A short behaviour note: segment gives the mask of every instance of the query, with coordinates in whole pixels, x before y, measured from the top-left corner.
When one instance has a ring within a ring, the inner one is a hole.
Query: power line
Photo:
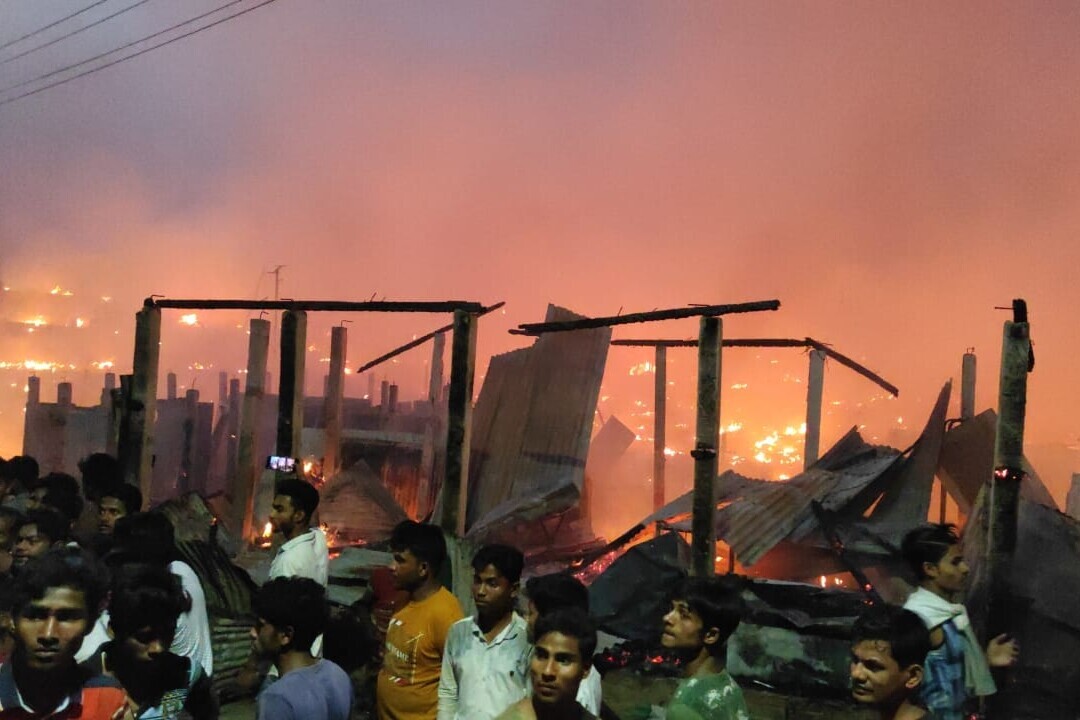
[[[82,27],[78,28],[52,40],[0,61],[0,66],[20,58],[56,44],[66,39],[92,28],[149,2],[151,0],[138,0],[138,1],[122,9]]]
[[[20,37],[7,42],[0,46],[0,50],[3,50],[22,41],[30,38],[56,26],[85,12],[108,1],[109,0],[98,0],[79,10]]]
[[[71,64],[22,82],[16,83],[0,89],[0,94],[36,83],[59,74],[90,63],[168,33],[174,30],[212,15],[226,8],[244,1],[245,0],[232,0],[218,7],[154,33],[101,53],[85,60]]]
[[[142,55],[188,37],[270,4],[277,0],[264,0],[249,8],[242,10],[173,38],[120,58],[100,66],[82,72],[70,77],[21,94],[9,99],[0,101],[0,108],[20,100],[110,67]]]

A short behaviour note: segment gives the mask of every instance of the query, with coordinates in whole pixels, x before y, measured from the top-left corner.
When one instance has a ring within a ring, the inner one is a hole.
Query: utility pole
[[[819,349],[812,349],[809,353],[809,367],[807,393],[806,432],[804,440],[804,470],[808,468],[818,460],[820,444],[820,432],[823,392],[825,352]]]
[[[1008,631],[1011,617],[1011,597],[1008,587],[1009,573],[1016,547],[1020,490],[1023,474],[1023,441],[1026,405],[1027,376],[1034,368],[1026,303],[1022,298],[1012,302],[1013,320],[1004,324],[993,476],[990,481],[988,526],[987,531],[987,557],[989,573],[988,626],[991,636]]]

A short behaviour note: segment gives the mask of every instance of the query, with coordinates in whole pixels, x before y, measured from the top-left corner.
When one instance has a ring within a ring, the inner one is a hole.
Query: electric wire
[[[92,28],[149,2],[151,0],[138,0],[138,1],[113,13],[86,25],[69,32],[59,37],[0,61],[0,65],[3,65],[41,50],[56,44],[66,39]]]
[[[240,3],[245,0],[231,0],[226,3],[208,11],[154,33],[101,53],[82,61],[76,62],[28,80],[13,84],[0,89],[0,94],[36,83],[62,73],[82,66],[168,33],[179,28],[205,18],[229,7]]]
[[[97,72],[163,47],[201,32],[275,2],[277,0],[265,0],[255,5],[194,29],[178,36],[102,65],[16,96],[12,98],[0,101],[0,108],[23,99]]]
[[[0,45],[0,51],[1,51],[24,40],[28,39],[79,15],[87,11],[108,1],[109,0],[98,0],[77,11],[44,26],[38,29]]]

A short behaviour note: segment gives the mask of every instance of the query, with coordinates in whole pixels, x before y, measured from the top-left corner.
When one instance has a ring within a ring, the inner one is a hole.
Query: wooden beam
[[[666,442],[666,400],[667,374],[666,347],[658,346],[655,350],[654,409],[653,477],[653,512],[660,510],[666,502],[666,481],[665,472],[666,458],[665,454]],[[660,535],[660,524],[656,523],[656,536]]]
[[[282,314],[280,337],[280,374],[279,381],[276,455],[288,457],[299,457],[303,451],[301,447],[303,418],[307,317],[305,311],[288,310]]]
[[[361,366],[354,373],[359,375],[391,359],[425,343],[443,333],[453,330],[454,324],[450,323],[384,354]],[[505,300],[490,306],[486,307],[476,314],[480,317],[505,306]]]
[[[723,341],[723,347],[806,347],[822,351],[829,357],[870,380],[894,396],[900,395],[898,388],[867,368],[823,343],[812,338],[796,339],[732,339]],[[698,341],[690,339],[629,339],[625,340],[614,340],[610,343],[616,346],[639,347],[698,347]]]
[[[511,334],[535,336],[550,332],[558,332],[605,327],[628,324],[695,317],[713,317],[731,314],[779,310],[780,300],[763,301],[731,304],[688,307],[595,318],[586,318],[578,320],[520,324],[517,329],[510,330]]]
[[[161,315],[157,308],[144,308],[136,313],[136,323],[132,377],[129,395],[125,398],[123,428],[118,450],[120,461],[124,471],[125,481],[139,487],[148,506],[152,501],[153,429],[156,411],[157,383],[160,348]]]
[[[231,497],[234,525],[234,529],[240,529],[242,541],[247,542],[253,538],[253,520],[254,500],[262,466],[255,454],[260,412],[265,391],[267,359],[270,333],[270,321],[254,317],[250,322],[248,357],[237,450],[237,468],[232,487]]]
[[[478,313],[485,309],[481,303],[466,301],[379,301],[357,302],[352,301],[274,300],[218,299],[172,299],[151,297],[144,300],[144,307],[165,309],[210,310],[232,309],[239,310],[282,310],[305,311],[372,312],[404,312],[437,313],[453,312],[459,310]]]

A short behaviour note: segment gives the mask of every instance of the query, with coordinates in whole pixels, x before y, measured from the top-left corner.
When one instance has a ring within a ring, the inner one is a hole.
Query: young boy
[[[251,633],[256,656],[274,664],[280,676],[257,696],[257,720],[348,720],[351,711],[352,687],[349,676],[333,662],[313,656],[310,651],[313,640],[324,632],[329,617],[323,587],[309,578],[290,577],[272,579],[260,588],[252,603],[257,619]]]
[[[924,666],[925,676],[922,686],[922,702],[928,709],[943,720],[963,720],[966,707],[978,697],[992,694],[997,691],[989,667],[1006,667],[1015,663],[1019,653],[1018,643],[1004,634],[992,639],[984,651],[974,633],[965,607],[957,601],[965,587],[969,569],[963,557],[959,538],[952,524],[941,524],[919,528],[908,533],[902,544],[902,554],[918,578],[919,586],[903,605],[920,617],[930,632],[931,649]]]
[[[596,632],[593,623],[581,609],[568,607],[540,616],[535,626],[536,642],[530,664],[532,694],[513,705],[498,716],[497,720],[597,720],[595,716],[579,704],[576,699],[581,681],[592,672],[591,661],[596,645]]]
[[[390,540],[393,562],[391,567],[396,587],[408,593],[409,602],[394,614],[387,630],[382,668],[379,673],[376,697],[379,720],[434,720],[437,715],[439,681],[445,644],[450,627],[463,617],[463,613],[457,599],[439,583],[438,576],[447,556],[445,540],[439,527],[406,520],[394,527]]]
[[[504,545],[489,545],[480,549],[473,559],[472,594],[478,613],[452,625],[447,637],[438,692],[438,720],[490,720],[524,696],[530,648],[525,620],[514,611],[524,559],[520,550]]]
[[[907,610],[893,606],[880,606],[869,609],[857,619],[853,629],[850,672],[852,695],[856,702],[878,708],[882,720],[930,720],[927,711],[918,705],[919,690],[923,679],[923,664],[930,649],[929,633],[918,616]]]
[[[92,556],[76,548],[61,548],[49,552],[25,565],[14,585],[11,611],[15,645],[11,659],[0,666],[0,717],[109,720],[125,705],[124,692],[115,681],[96,673],[82,673],[75,660],[75,653],[100,611],[107,589],[107,572]]]
[[[661,644],[681,657],[685,662],[684,677],[666,707],[667,718],[708,718],[712,720],[749,720],[749,715],[741,690],[726,670],[726,642],[740,622],[742,604],[737,590],[729,587],[719,578],[694,578],[687,579],[673,594],[671,609],[664,617]]]

